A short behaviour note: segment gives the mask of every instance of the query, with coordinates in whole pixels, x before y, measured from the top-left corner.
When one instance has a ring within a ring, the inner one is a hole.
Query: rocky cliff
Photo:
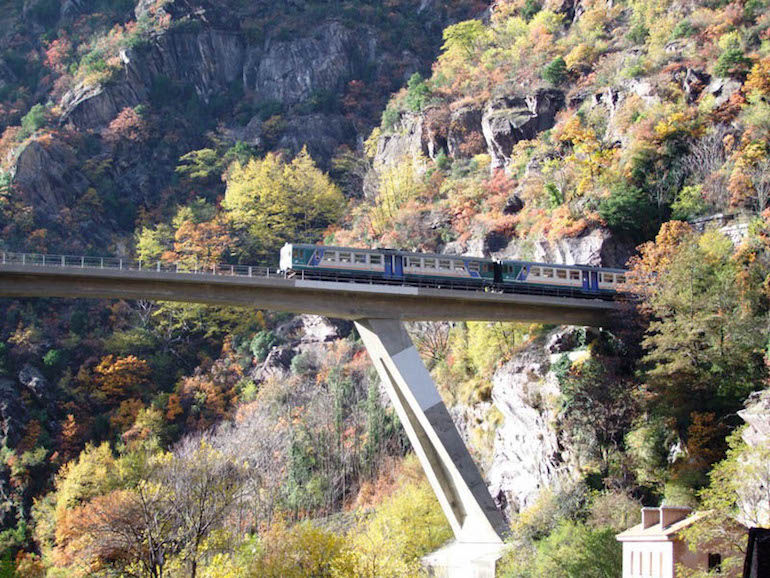
[[[414,38],[398,37],[375,17],[357,21],[331,9],[321,12],[312,2],[295,2],[285,11],[264,1],[245,6],[186,0],[137,3],[133,17],[137,22],[162,22],[164,26],[135,34],[114,55],[102,54],[118,66],[108,79],[80,78],[51,108],[50,128],[33,134],[11,157],[10,173],[21,200],[32,207],[43,225],[53,229],[63,226],[63,210],[77,204],[90,189],[109,189],[114,198],[151,209],[158,201],[161,191],[174,183],[176,162],[183,153],[212,144],[208,135],[217,133],[216,142],[242,141],[262,151],[284,149],[293,154],[306,145],[317,163],[327,169],[339,146],[356,149],[375,121],[379,104],[413,72],[426,69],[438,49],[442,27],[452,18],[447,8],[430,2],[415,3],[400,19],[422,29]],[[127,109],[137,110],[151,125],[162,125],[139,144],[108,142],[107,134]],[[88,17],[94,9],[84,2],[66,2],[58,15],[62,26]],[[106,215],[96,225],[103,230],[102,241],[131,228],[130,219]],[[14,81],[14,74],[0,59],[0,84]],[[79,244],[70,230],[67,241]]]

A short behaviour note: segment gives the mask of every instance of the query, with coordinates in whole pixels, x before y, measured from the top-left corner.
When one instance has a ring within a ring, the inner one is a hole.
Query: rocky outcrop
[[[620,240],[604,228],[597,228],[577,237],[563,238],[552,240],[543,238],[534,240],[528,239],[522,240],[514,239],[502,249],[496,252],[491,252],[495,258],[516,259],[563,264],[578,264],[611,267],[624,267],[634,250],[633,244]]]
[[[744,421],[747,425],[742,434],[744,440],[750,447],[758,447],[770,444],[770,390],[764,390],[750,395],[745,404],[745,409],[738,412],[738,414]]]
[[[289,375],[292,361],[297,354],[309,352],[323,355],[325,344],[347,337],[354,327],[351,321],[332,319],[316,315],[299,315],[280,325],[275,330],[275,334],[283,343],[275,346],[270,350],[264,361],[252,370],[250,376],[255,382],[259,383],[271,378],[283,378]]]
[[[243,81],[246,88],[254,91],[257,98],[264,101],[277,101],[289,106],[307,101],[314,95],[338,91],[348,79],[364,76],[366,68],[376,63],[377,44],[374,34],[366,27],[349,28],[336,20],[320,24],[308,37],[293,40],[279,41],[268,39],[264,47],[250,49],[243,70]]]
[[[541,89],[530,95],[507,95],[496,99],[488,103],[481,119],[482,130],[487,146],[488,152],[492,159],[492,167],[503,167],[509,162],[514,145],[520,141],[534,138],[537,134],[554,126],[556,114],[565,104],[564,92],[552,89]]]
[[[486,152],[486,145],[482,128],[482,112],[478,107],[466,106],[453,111],[450,120],[447,135],[447,153],[454,158],[470,157]]]
[[[21,436],[26,418],[26,412],[19,400],[19,395],[12,380],[4,378],[0,378],[0,443],[5,447],[14,447]]]
[[[18,375],[19,382],[27,388],[37,400],[43,402],[47,401],[50,395],[50,385],[48,381],[42,374],[39,369],[29,364],[25,364],[20,371]]]
[[[377,150],[375,156],[375,165],[384,166],[393,164],[405,157],[411,158],[415,164],[420,164],[420,158],[430,158],[428,142],[428,132],[425,126],[425,118],[418,114],[404,114],[401,118],[397,131],[380,137],[377,143]]]
[[[40,214],[45,214],[51,219],[64,207],[69,206],[87,190],[89,182],[78,169],[75,157],[75,151],[68,145],[60,141],[54,140],[44,142],[33,140],[20,151],[11,169],[16,189],[24,203],[33,207]]]
[[[552,332],[546,339],[540,339],[525,348],[496,372],[493,378],[492,402],[505,418],[496,431],[491,466],[487,472],[491,493],[508,515],[530,506],[544,488],[556,488],[576,478],[577,470],[570,452],[563,444],[556,427],[556,402],[560,393],[557,378],[551,370],[552,361],[577,347],[578,341],[574,335],[578,330],[573,327]]]
[[[332,158],[340,143],[353,142],[356,136],[356,130],[352,123],[342,115],[333,115],[314,114],[310,115],[292,116],[288,120],[278,143],[279,147],[290,151],[296,154],[306,145],[312,157],[318,160],[322,167],[327,167],[327,160]]]
[[[154,83],[160,78],[191,85],[202,100],[207,102],[213,94],[223,91],[241,75],[244,55],[244,44],[239,32],[205,27],[196,32],[181,31],[170,31],[157,37],[154,41],[145,46],[122,52],[121,57],[124,64],[124,69],[119,79],[106,85],[93,85],[81,84],[64,96],[62,104],[63,112],[61,122],[81,130],[104,128],[125,108],[148,102]]]

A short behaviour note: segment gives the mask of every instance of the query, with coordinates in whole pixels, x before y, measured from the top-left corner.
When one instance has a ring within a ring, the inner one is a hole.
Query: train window
[[[625,283],[626,281],[626,280],[625,276],[621,275],[618,275],[616,278],[617,283]]]
[[[612,274],[603,273],[601,274],[600,275],[600,282],[611,284],[615,281]]]
[[[567,277],[567,271],[563,270],[556,270],[556,274],[557,278],[562,279],[566,279]]]
[[[413,257],[409,259],[410,265],[413,268],[421,268],[421,260],[422,259]]]
[[[382,256],[380,255],[370,255],[370,263],[373,265],[381,266],[382,264]]]
[[[532,267],[530,270],[530,276],[536,277],[540,277],[541,275],[541,269],[538,267]]]
[[[464,263],[461,261],[454,261],[454,269],[457,271],[464,271],[465,269]]]
[[[339,255],[339,262],[342,263],[351,263],[351,253],[347,252],[341,252],[337,255]]]
[[[332,251],[328,251],[326,252],[325,252],[322,259],[326,261],[333,262],[337,260],[336,254],[337,256],[336,252]]]
[[[354,262],[357,264],[366,264],[367,261],[366,254],[362,254],[356,253],[354,255]]]
[[[451,261],[449,260],[439,260],[438,264],[439,268],[439,269],[446,270],[451,270]]]
[[[578,271],[570,271],[570,280],[579,281],[580,279],[580,272]]]
[[[470,262],[469,261],[468,266],[469,271],[475,272],[479,272],[480,267],[478,262]]]
[[[436,263],[435,259],[424,259],[424,266],[425,268],[434,269],[436,268]]]
[[[543,277],[549,278],[553,278],[554,274],[554,270],[549,268],[544,268],[543,271]]]

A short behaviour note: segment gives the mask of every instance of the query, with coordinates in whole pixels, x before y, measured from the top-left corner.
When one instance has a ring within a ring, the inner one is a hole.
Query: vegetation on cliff
[[[35,2],[15,3],[0,23],[0,152],[0,248],[116,252],[189,266],[277,260],[276,248],[290,240],[550,259],[550,247],[578,247],[594,232],[636,251],[627,287],[637,296],[612,332],[579,332],[575,344],[550,359],[557,395],[531,399],[532,412],[550,407],[568,481],[542,491],[533,506],[510,514],[515,548],[501,566],[502,576],[617,576],[620,561],[614,533],[636,522],[638,504],[665,501],[714,509],[717,522],[739,513],[756,524],[768,524],[745,484],[762,484],[767,451],[740,443],[737,412],[751,393],[767,386],[770,162],[770,22],[764,1],[677,3],[659,0],[565,2],[500,0],[491,8],[480,2],[327,2],[124,2]],[[449,538],[448,527],[385,401],[359,340],[349,326],[311,318],[166,303],[15,300],[0,304],[0,434],[1,554],[18,575],[401,576],[418,574],[420,557]],[[502,366],[545,336],[549,328],[515,323],[415,324],[410,330],[446,401],[464,413],[470,445],[483,465],[492,459],[496,425],[503,419],[490,385]],[[286,57],[315,51],[320,41],[339,52],[323,62],[334,82],[318,76],[308,88],[274,82],[284,63],[269,60],[276,45]],[[697,231],[685,221],[715,212],[742,212],[749,226],[737,242],[716,230]],[[691,539],[706,541],[725,526],[712,523],[695,530]],[[452,21],[431,72],[425,65]],[[219,47],[193,56],[191,46]]]

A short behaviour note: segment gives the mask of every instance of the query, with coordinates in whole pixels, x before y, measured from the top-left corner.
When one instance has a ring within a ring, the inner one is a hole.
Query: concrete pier
[[[496,506],[478,469],[473,461],[444,404],[429,373],[401,322],[393,319],[368,319],[356,321],[356,326],[404,427],[430,483],[453,530],[456,542],[423,559],[431,575],[449,578],[479,578],[494,577],[495,563],[502,553],[507,526],[501,513]]]

